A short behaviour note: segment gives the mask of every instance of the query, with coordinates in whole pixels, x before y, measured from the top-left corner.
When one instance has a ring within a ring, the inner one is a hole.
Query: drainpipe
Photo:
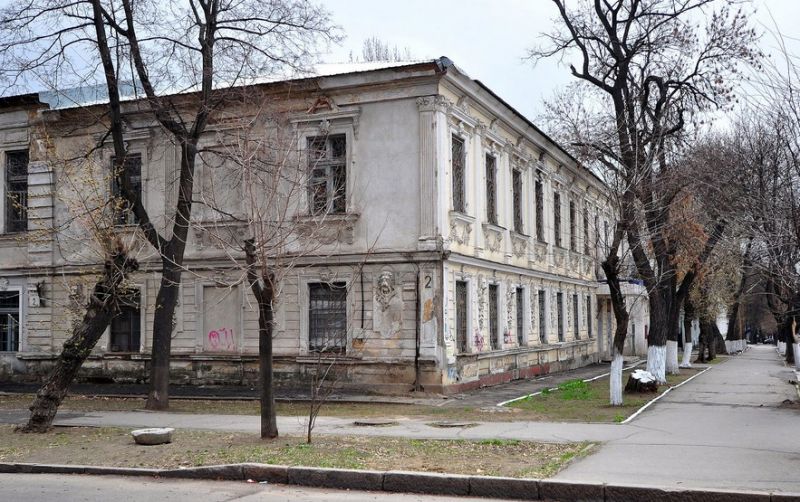
[[[415,360],[414,364],[415,368],[415,374],[414,391],[417,392],[421,391],[420,378],[420,367],[419,363],[420,355],[420,338],[421,334],[420,329],[421,312],[420,295],[419,291],[420,285],[420,275],[421,271],[419,266],[417,266],[417,272],[415,282]]]

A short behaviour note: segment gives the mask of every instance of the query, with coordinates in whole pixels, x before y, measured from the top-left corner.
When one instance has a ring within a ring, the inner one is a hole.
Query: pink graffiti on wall
[[[209,331],[207,337],[209,349],[219,351],[235,351],[235,343],[234,330],[231,328],[227,328],[223,327]]]

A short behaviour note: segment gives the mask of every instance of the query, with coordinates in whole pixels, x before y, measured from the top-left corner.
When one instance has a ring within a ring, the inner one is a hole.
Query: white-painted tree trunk
[[[692,366],[691,360],[693,344],[690,342],[684,342],[684,348],[683,359],[680,365],[681,368],[691,368]]]
[[[610,374],[610,404],[613,406],[620,406],[623,404],[622,383],[623,355],[617,352],[616,348],[614,348],[614,356],[612,360]]]
[[[647,371],[654,375],[658,384],[666,384],[666,378],[665,366],[666,360],[666,346],[652,345],[648,347],[647,366]]]
[[[799,358],[800,344],[799,346],[797,342],[792,344],[794,358],[795,368],[799,370],[800,370],[800,356]]]
[[[669,340],[668,339],[666,347],[666,359],[665,368],[667,373],[675,375],[679,374],[678,351],[678,342]]]

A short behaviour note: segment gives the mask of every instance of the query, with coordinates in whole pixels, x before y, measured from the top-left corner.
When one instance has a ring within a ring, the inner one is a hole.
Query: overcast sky
[[[523,59],[527,49],[536,43],[540,32],[549,31],[556,10],[548,0],[319,0],[332,12],[335,22],[344,29],[347,39],[323,59],[327,62],[347,62],[350,52],[359,56],[363,40],[374,35],[393,45],[409,49],[414,57],[423,59],[447,56],[472,77],[481,80],[500,96],[529,118],[535,119],[541,107],[542,100],[550,96],[553,90],[570,82],[569,71],[555,60],[540,62],[535,68]],[[800,0],[756,0],[750,8],[756,8],[754,19],[762,29],[773,29],[773,16],[781,32],[790,37],[800,38]],[[774,44],[770,36],[765,36],[762,41],[766,53]]]

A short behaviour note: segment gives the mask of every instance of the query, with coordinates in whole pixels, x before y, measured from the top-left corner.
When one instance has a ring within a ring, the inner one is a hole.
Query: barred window
[[[456,281],[456,334],[457,350],[462,353],[467,352],[467,316],[468,294],[467,283],[463,281]]]
[[[524,344],[524,289],[519,286],[516,290],[516,322],[517,342],[521,348]]]
[[[570,240],[569,244],[570,246],[570,250],[576,252],[577,250],[577,228],[576,207],[574,201],[569,201],[569,222]]]
[[[309,169],[310,175],[308,189],[311,214],[342,213],[346,212],[346,153],[347,149],[346,136],[342,134],[307,138]]]
[[[539,290],[538,295],[539,333],[540,341],[543,345],[547,343],[546,303],[546,292],[543,290]]]
[[[122,172],[113,172],[115,164],[115,158],[111,159],[113,176],[112,177],[112,196],[116,199],[114,220],[116,224],[122,225],[139,223],[138,222],[133,212],[133,208],[129,201],[125,198],[119,181],[119,177],[124,176],[128,177],[130,188],[134,197],[141,198],[142,194],[142,161],[141,154],[135,153],[130,153],[125,157],[122,167]]]
[[[141,328],[140,303],[140,292],[137,290],[129,290],[122,293],[120,297],[120,310],[112,320],[110,327],[110,351],[115,352],[137,352],[140,350]]]
[[[20,293],[17,291],[2,291],[0,294],[0,352],[15,352],[19,350],[20,325]]]
[[[496,350],[499,348],[498,325],[498,285],[489,285],[488,289],[489,297],[489,318],[490,342],[492,350]]]
[[[587,329],[589,338],[593,338],[593,326],[591,296],[587,294],[585,301],[586,317]]]
[[[485,159],[486,181],[487,218],[487,221],[492,224],[497,224],[496,189],[496,160],[494,156],[487,154]]]
[[[453,209],[458,212],[466,213],[465,196],[465,172],[466,154],[464,140],[454,135],[453,134],[451,144],[452,181],[453,201]]]
[[[513,211],[514,230],[520,234],[524,233],[522,211],[522,176],[519,170],[514,169],[512,172],[512,189]]]
[[[309,284],[309,351],[316,352],[327,352],[344,353],[346,349],[347,335],[347,316],[346,303],[347,293],[345,283],[338,282],[336,283],[319,283]]]
[[[6,152],[5,176],[6,180],[6,216],[5,227],[7,233],[25,232],[28,228],[27,208],[28,202],[28,171],[29,155],[27,151]]]
[[[553,202],[554,212],[554,242],[556,246],[561,247],[562,243],[561,238],[561,204],[560,195],[558,192],[554,192],[553,196],[554,200]]]
[[[584,209],[583,216],[583,232],[584,250],[584,254],[589,255],[591,250],[589,235],[589,220],[588,209]]]
[[[580,339],[579,330],[580,326],[579,325],[579,297],[576,293],[573,296],[573,332],[575,339]]]
[[[544,225],[544,203],[543,186],[541,181],[537,180],[535,183],[536,225],[536,238],[541,242],[545,242]]]
[[[563,293],[559,292],[556,294],[557,300],[557,331],[559,343],[564,341],[564,314]]]

